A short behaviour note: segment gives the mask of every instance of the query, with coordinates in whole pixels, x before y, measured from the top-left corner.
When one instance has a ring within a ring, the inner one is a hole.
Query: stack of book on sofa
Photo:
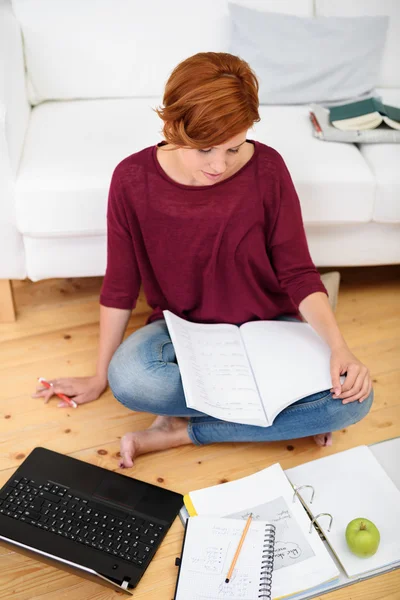
[[[400,108],[383,104],[379,97],[372,97],[359,101],[330,107],[326,107],[316,104],[310,104],[310,119],[312,123],[314,136],[322,140],[329,141],[360,143],[400,143]]]

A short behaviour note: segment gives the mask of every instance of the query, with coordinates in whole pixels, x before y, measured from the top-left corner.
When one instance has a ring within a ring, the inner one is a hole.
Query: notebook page
[[[400,491],[381,466],[368,447],[362,446],[328,456],[285,471],[292,484],[298,485],[311,484],[315,490],[315,496],[312,504],[307,502],[310,511],[314,516],[321,512],[332,513],[333,519],[331,531],[326,531],[330,520],[324,517],[318,520],[326,538],[342,565],[348,577],[354,577],[396,562],[400,562]],[[345,531],[348,523],[353,519],[363,517],[372,521],[378,527],[381,537],[379,548],[374,556],[367,558],[359,558],[350,552],[345,539]],[[304,500],[308,501],[308,496],[304,495]]]
[[[195,491],[188,495],[197,514],[222,517],[235,515],[244,518],[252,511],[255,522],[259,518],[271,522],[276,528],[275,558],[277,567],[273,573],[272,597],[277,598],[312,588],[338,576],[339,572],[315,529],[309,534],[310,521],[305,510],[297,499],[293,503],[293,489],[280,465],[276,464],[263,470],[238,480]]]
[[[259,596],[261,565],[266,523],[260,521],[251,523],[229,583],[224,583],[229,570],[246,522],[240,520],[199,517],[189,518],[178,582],[176,600],[216,600],[228,598],[232,600],[253,600]]]
[[[183,387],[187,406],[222,420],[240,423],[266,426],[267,422],[265,414],[243,344],[238,327],[226,324],[198,324],[186,321],[168,311],[164,311],[164,315],[175,351],[180,369]]]
[[[240,327],[242,337],[258,388],[269,422],[272,423],[277,414],[294,402],[309,395],[331,388],[332,384],[330,373],[330,348],[308,324],[304,323],[264,321],[246,323]]]

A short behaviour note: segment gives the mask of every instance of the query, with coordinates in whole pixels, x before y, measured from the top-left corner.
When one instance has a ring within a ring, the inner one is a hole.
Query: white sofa
[[[0,279],[71,277],[104,275],[106,262],[106,209],[108,188],[113,169],[124,157],[161,140],[161,121],[151,108],[161,104],[164,85],[173,67],[183,59],[200,51],[228,51],[228,0],[167,0],[0,0],[0,55],[4,62],[4,77],[0,93]],[[290,170],[299,195],[312,256],[318,266],[368,265],[400,263],[400,145],[386,144],[360,146],[319,141],[312,137],[307,106],[264,106],[260,107],[261,120],[248,135],[274,147],[282,154]],[[383,95],[384,101],[400,106],[400,1],[394,0],[236,0],[240,4],[259,9],[308,16],[346,16],[390,14],[390,24],[377,91]]]

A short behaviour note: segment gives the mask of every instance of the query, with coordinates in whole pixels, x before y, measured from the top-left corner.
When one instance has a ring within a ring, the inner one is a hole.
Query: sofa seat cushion
[[[400,223],[400,144],[360,144],[360,152],[369,166],[376,180],[376,193],[373,214],[373,220],[382,223]],[[377,89],[377,91],[382,97],[384,103],[395,106],[400,107],[400,88]]]
[[[32,111],[16,183],[16,212],[18,230],[25,235],[36,237],[61,236],[102,235],[106,232],[106,213],[108,190],[113,170],[123,158],[161,140],[161,121],[151,108],[161,104],[161,98],[138,98],[134,99],[111,99],[63,102],[47,102],[35,107]],[[248,135],[277,149],[287,163],[300,198],[304,221],[309,224],[354,223],[371,221],[375,195],[374,177],[357,147],[353,145],[321,142],[312,136],[306,106],[260,106],[261,120]]]
[[[327,142],[319,140],[312,135],[308,105],[288,106],[260,106],[261,121],[255,125],[253,137],[273,147],[281,153],[291,174],[301,202],[303,219],[306,224],[317,225],[364,223],[372,219],[375,194],[375,182],[372,172],[356,146],[352,144]]]
[[[32,111],[16,183],[16,204],[17,226],[20,232],[26,235],[39,237],[58,236],[102,235],[106,233],[106,215],[108,192],[113,170],[122,159],[133,153],[162,140],[160,133],[162,123],[157,115],[151,108],[161,104],[161,98],[138,98],[61,102],[47,102],[35,107]]]

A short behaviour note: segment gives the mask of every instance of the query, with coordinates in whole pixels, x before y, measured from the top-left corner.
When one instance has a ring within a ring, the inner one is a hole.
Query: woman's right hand
[[[51,388],[46,388],[40,382],[37,387],[36,392],[31,398],[44,398],[45,403],[48,403],[52,396],[58,393],[64,394],[71,398],[78,404],[82,404],[90,402],[97,399],[107,387],[107,380],[94,376],[89,377],[65,378],[47,380],[52,384]],[[64,401],[59,399],[58,407],[68,407],[68,404]]]

